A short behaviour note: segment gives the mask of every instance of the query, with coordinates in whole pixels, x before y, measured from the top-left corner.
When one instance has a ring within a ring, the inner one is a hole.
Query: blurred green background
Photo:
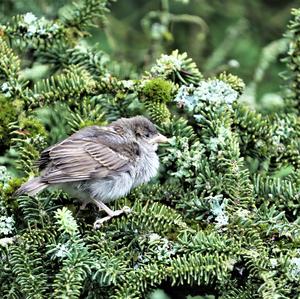
[[[108,16],[105,27],[97,27],[91,30],[92,35],[84,38],[84,42],[100,48],[109,54],[113,59],[121,62],[123,67],[119,74],[124,77],[134,77],[134,73],[149,67],[161,53],[169,53],[174,49],[178,49],[182,52],[186,52],[193,58],[204,75],[211,75],[226,70],[241,77],[250,88],[247,92],[257,102],[264,102],[270,94],[274,97],[274,93],[279,94],[282,81],[278,74],[284,70],[284,65],[280,60],[284,55],[286,47],[282,37],[285,31],[290,15],[291,8],[299,6],[299,0],[255,0],[249,1],[237,0],[127,0],[125,1],[111,1],[109,5],[111,12]],[[13,15],[29,12],[51,19],[59,17],[67,9],[71,2],[66,0],[2,0],[0,4],[0,16],[3,24]]]

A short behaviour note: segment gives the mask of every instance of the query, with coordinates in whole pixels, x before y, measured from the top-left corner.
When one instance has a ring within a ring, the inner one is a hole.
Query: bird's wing
[[[98,178],[105,177],[117,172],[125,172],[130,170],[133,164],[133,159],[132,159],[137,152],[135,148],[137,145],[133,143],[123,143],[115,136],[111,137],[118,139],[117,146],[115,141],[111,147],[108,136],[111,132],[101,132],[101,134],[95,137],[95,136],[82,137],[81,135],[76,134],[68,138],[62,142],[47,149],[43,152],[39,161],[40,168],[45,170],[41,179],[51,184],[80,181],[98,177]],[[121,149],[125,147],[127,150],[126,155],[123,154]]]

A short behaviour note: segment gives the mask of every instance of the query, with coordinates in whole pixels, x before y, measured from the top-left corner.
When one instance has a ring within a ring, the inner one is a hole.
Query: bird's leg
[[[87,201],[85,202],[84,202],[80,205],[79,210],[84,210],[89,202]]]
[[[82,211],[86,209],[87,204],[91,203],[91,201],[89,200],[80,200],[81,204],[79,207],[79,209],[76,215],[78,216],[80,213]]]
[[[100,209],[98,210],[103,210],[109,215],[95,221],[94,224],[94,228],[97,229],[105,222],[109,220],[114,217],[118,216],[124,213],[127,214],[131,212],[131,209],[125,205],[122,209],[114,211],[112,210],[103,203],[104,202],[93,200],[93,201],[97,206]]]
[[[79,208],[80,212],[82,210],[85,210],[87,205],[90,203],[94,203],[94,201],[90,199],[80,199],[78,200],[82,203],[81,204]]]

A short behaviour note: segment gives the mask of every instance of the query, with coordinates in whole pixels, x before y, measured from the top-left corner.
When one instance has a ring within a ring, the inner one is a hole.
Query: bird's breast
[[[145,154],[141,154],[141,155],[136,165],[135,176],[133,187],[135,187],[141,184],[148,182],[152,177],[156,176],[158,171],[159,165],[159,159],[156,153],[157,152],[152,152]]]

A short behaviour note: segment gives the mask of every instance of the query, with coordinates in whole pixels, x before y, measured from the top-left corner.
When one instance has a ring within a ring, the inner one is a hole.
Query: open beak
[[[160,143],[166,143],[170,140],[168,138],[161,134],[158,134],[149,141],[151,144]]]

